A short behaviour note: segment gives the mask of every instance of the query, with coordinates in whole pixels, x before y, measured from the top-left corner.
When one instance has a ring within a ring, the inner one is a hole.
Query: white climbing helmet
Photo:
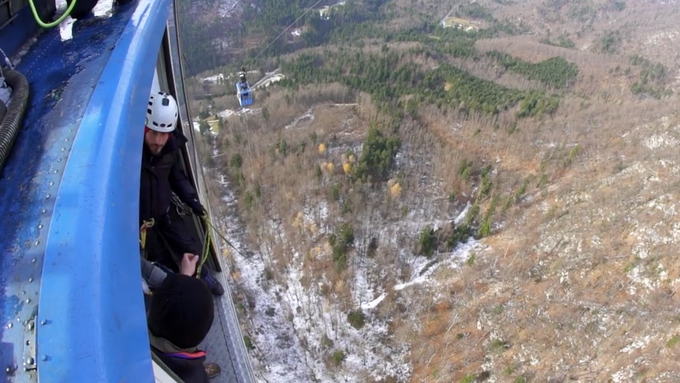
[[[158,132],[167,133],[172,132],[175,128],[178,116],[178,109],[177,104],[173,96],[164,92],[159,92],[150,96],[147,109],[146,123],[144,124],[150,129]]]

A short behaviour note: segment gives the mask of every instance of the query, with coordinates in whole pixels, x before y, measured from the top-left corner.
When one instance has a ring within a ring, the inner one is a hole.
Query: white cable
[[[1,52],[4,57],[4,60],[8,67],[13,70],[15,69],[14,66],[9,58],[1,48],[0,49],[0,54]]]
[[[322,1],[318,0],[317,2],[310,7],[292,23],[287,27],[275,38],[253,59],[253,61],[257,60],[258,57],[263,53],[275,42],[289,29],[294,25],[311,10],[318,4]]]

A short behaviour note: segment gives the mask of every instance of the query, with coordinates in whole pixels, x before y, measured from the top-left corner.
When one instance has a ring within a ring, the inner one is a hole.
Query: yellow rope
[[[208,257],[210,247],[211,237],[210,233],[211,229],[210,224],[208,218],[204,215],[202,220],[206,223],[205,228],[205,233],[204,242],[203,253],[200,260],[196,270],[196,277],[200,279],[200,273],[202,268]]]
[[[156,221],[152,218],[149,220],[145,220],[140,228],[140,243],[143,253],[145,249],[147,230],[148,229],[154,226],[155,222]],[[151,296],[153,294],[151,290],[147,284],[148,291],[147,295]],[[146,255],[144,254],[144,258],[146,258]],[[144,280],[143,283],[147,283]]]
[[[150,220],[144,220],[142,225],[140,228],[140,243],[142,250],[145,250],[146,239],[147,235],[147,230],[155,225],[155,221],[152,217]]]
[[[214,229],[220,237],[238,252],[238,251],[214,226],[210,221],[207,216],[203,216],[202,218],[205,224],[205,231],[203,251],[201,255],[201,258],[197,266],[196,273],[196,277],[200,279],[200,273],[203,266],[207,260],[210,251],[211,235],[211,229]],[[143,251],[145,249],[147,234],[147,230],[155,225],[155,221],[152,217],[150,220],[145,220],[140,228],[140,244]]]

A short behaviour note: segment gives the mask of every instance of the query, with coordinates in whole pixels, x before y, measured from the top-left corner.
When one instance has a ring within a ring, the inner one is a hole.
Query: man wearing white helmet
[[[205,210],[198,199],[198,194],[182,170],[179,163],[179,147],[187,142],[185,137],[172,135],[178,120],[178,109],[175,99],[167,93],[160,92],[150,95],[145,126],[140,189],[140,227],[144,221],[154,219],[154,225],[148,233],[147,242],[151,246],[147,247],[150,258],[177,272],[180,259],[174,259],[162,244],[164,239],[177,258],[186,253],[201,255],[203,247],[191,235],[184,221],[175,208],[171,208],[173,192],[199,216],[204,216]],[[214,295],[222,295],[224,290],[220,283],[210,275],[205,265],[201,273],[201,278],[205,280]]]

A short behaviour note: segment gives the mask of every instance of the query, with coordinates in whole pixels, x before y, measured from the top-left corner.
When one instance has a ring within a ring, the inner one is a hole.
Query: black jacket
[[[183,172],[179,163],[179,145],[186,143],[178,140],[175,136],[171,135],[159,155],[153,155],[144,143],[143,145],[142,164],[140,188],[140,225],[145,220],[152,218],[161,223],[171,205],[172,191],[176,194],[181,200],[195,210],[200,210],[201,206],[198,200],[197,192]]]
[[[165,354],[154,348],[156,354],[170,370],[186,383],[208,383],[209,379],[203,364],[206,360],[204,351],[192,354],[179,353],[175,354]]]

